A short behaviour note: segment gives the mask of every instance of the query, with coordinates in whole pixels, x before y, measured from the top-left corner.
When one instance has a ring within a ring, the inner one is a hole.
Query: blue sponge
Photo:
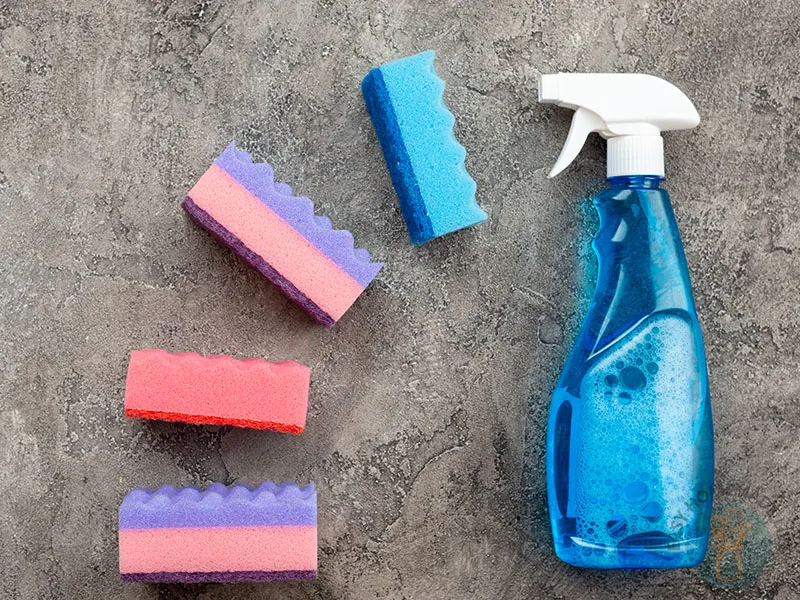
[[[454,118],[442,101],[444,82],[436,75],[433,64],[435,52],[431,51],[400,59],[372,69],[362,81],[362,92],[378,136],[412,242],[418,245],[435,238],[486,220],[487,216],[475,201],[476,184],[466,171],[464,161],[466,152],[453,135]]]

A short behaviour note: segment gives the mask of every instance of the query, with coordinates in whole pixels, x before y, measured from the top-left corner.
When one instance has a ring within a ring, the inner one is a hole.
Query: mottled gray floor
[[[480,2],[237,1],[125,2],[5,0],[0,5],[0,574],[1,598],[551,598],[798,598],[800,503],[800,318],[797,311],[800,292],[800,8],[795,0],[544,0]],[[548,400],[591,293],[593,262],[589,242],[596,223],[587,196],[603,186],[605,145],[593,138],[574,167],[554,182],[544,178],[566,135],[570,112],[536,105],[536,79],[541,72],[635,70],[671,79],[694,99],[704,120],[699,129],[667,136],[668,184],[683,233],[708,350],[716,424],[717,502],[744,505],[762,517],[773,539],[773,558],[757,582],[738,594],[717,589],[692,571],[635,573],[578,571],[558,562],[552,553],[544,503],[543,436]],[[116,510],[127,489],[164,483],[257,482],[266,478],[317,482],[320,500],[320,578],[317,582],[273,585],[123,586],[117,580]],[[333,331],[323,330],[185,216],[177,204],[210,162],[233,137],[289,181],[387,267]],[[429,48],[438,49],[437,68],[448,84],[445,94],[490,222],[417,249],[410,245],[359,88],[362,75],[379,62]],[[122,409],[124,376],[130,349],[150,347],[298,360],[314,369],[309,426],[300,437],[233,429],[125,421]]]

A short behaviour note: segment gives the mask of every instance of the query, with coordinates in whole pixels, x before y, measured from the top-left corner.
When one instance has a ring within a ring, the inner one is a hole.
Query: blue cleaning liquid
[[[597,287],[587,317],[554,393],[548,426],[547,473],[549,507],[556,552],[562,561],[585,568],[677,568],[701,563],[706,553],[713,493],[713,434],[704,349],[683,250],[668,194],[660,186],[660,177],[641,176],[611,178],[611,188],[593,199],[600,216],[600,227],[593,244],[599,263]]]

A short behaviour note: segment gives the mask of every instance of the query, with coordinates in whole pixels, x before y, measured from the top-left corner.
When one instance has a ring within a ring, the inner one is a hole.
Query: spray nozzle
[[[645,74],[584,74],[560,73],[552,75],[542,75],[539,81],[539,102],[552,103],[575,110],[569,134],[559,157],[549,175],[553,177],[565,169],[577,156],[590,133],[597,132],[608,140],[608,177],[624,175],[664,175],[662,131],[693,128],[699,123],[700,117],[692,103],[677,87],[662,79]]]

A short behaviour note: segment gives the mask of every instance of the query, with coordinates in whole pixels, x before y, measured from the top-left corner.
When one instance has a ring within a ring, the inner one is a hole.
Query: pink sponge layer
[[[159,574],[154,580],[161,580],[161,573],[256,573],[317,572],[317,526],[270,526],[266,527],[226,527],[119,530],[120,558],[120,570],[122,574],[138,574],[137,580],[147,580],[146,574]]]
[[[260,358],[237,360],[229,356],[217,356],[203,357],[194,353],[170,354],[163,350],[147,349],[132,352],[128,370],[125,395],[125,411],[127,416],[202,424],[229,425],[262,429],[269,429],[296,434],[304,430],[307,412],[310,369],[295,362],[272,363]]]

